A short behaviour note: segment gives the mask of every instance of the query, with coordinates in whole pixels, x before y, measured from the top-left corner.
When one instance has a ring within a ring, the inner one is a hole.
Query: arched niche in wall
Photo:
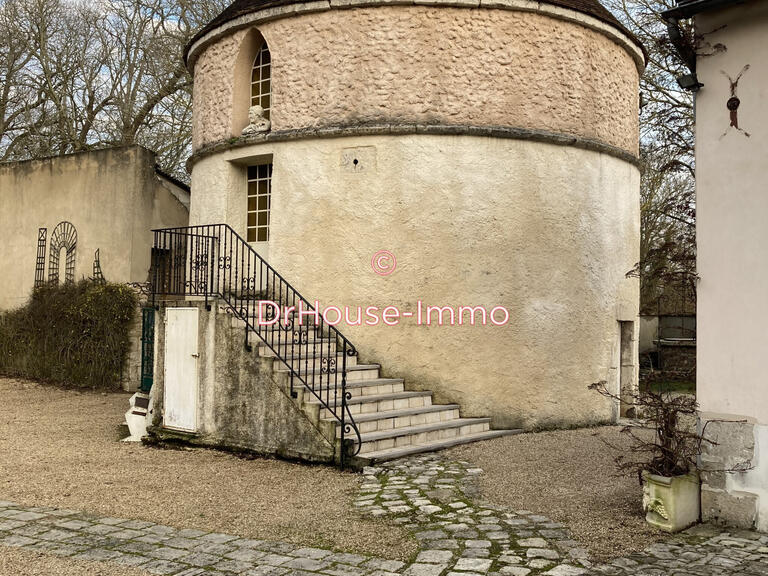
[[[74,281],[75,260],[76,256],[77,236],[77,232],[73,224],[67,221],[61,221],[54,229],[51,234],[48,276],[48,282],[59,284],[60,275],[60,255],[62,248],[65,252],[65,282],[69,283]]]
[[[264,56],[262,49],[268,46],[266,41],[262,35],[255,27],[247,32],[242,41],[234,68],[232,119],[231,132],[234,137],[240,136],[243,129],[249,124],[248,111],[252,103],[252,82],[255,62],[259,56],[263,62]],[[270,96],[266,101],[271,105],[271,58],[267,71],[269,77]],[[262,99],[258,103],[263,106],[266,100]],[[262,75],[264,70],[262,61]],[[267,119],[271,117],[266,114]]]

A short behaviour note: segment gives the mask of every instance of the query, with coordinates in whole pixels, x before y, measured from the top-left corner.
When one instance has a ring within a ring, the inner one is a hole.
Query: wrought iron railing
[[[326,323],[321,314],[313,315],[315,308],[238,234],[226,223],[154,230],[151,280],[153,305],[157,296],[203,296],[207,305],[217,298],[225,302],[225,310],[245,322],[245,345],[250,349],[249,336],[252,331],[288,369],[292,396],[298,383],[317,398],[321,404],[339,423],[341,434],[340,462],[343,468],[346,457],[356,455],[360,449],[360,433],[347,405],[351,395],[347,390],[348,360],[357,353],[352,343],[334,327]],[[306,313],[300,317],[297,313],[300,309]],[[350,450],[347,440],[354,440]]]

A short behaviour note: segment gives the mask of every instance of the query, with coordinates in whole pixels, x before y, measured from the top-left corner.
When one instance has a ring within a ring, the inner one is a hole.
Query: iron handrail
[[[245,322],[245,345],[249,349],[249,333],[253,331],[289,370],[291,395],[297,379],[339,423],[341,439],[340,463],[343,468],[347,455],[346,440],[353,432],[357,438],[356,447],[349,455],[355,456],[361,448],[360,433],[348,406],[352,394],[347,390],[348,358],[356,355],[356,348],[335,326],[328,324],[319,313],[314,321],[305,325],[287,313],[283,316],[281,312],[300,303],[303,310],[316,313],[315,307],[251,247],[249,243],[227,224],[213,224],[152,230],[154,237],[150,280],[153,305],[156,295],[173,296],[203,296],[208,307],[210,298],[217,297],[226,303],[224,310]],[[268,326],[256,321],[256,308],[262,300],[274,302],[278,307],[278,319],[268,313],[267,317],[273,323]]]

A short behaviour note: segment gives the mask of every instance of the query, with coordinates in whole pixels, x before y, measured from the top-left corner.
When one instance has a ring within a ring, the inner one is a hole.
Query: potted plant
[[[693,396],[648,390],[628,398],[637,416],[646,420],[648,426],[636,425],[623,426],[621,432],[631,438],[628,454],[617,455],[616,464],[622,473],[636,473],[643,488],[643,505],[648,523],[668,532],[677,532],[697,523],[700,517],[700,483],[697,464],[703,442],[715,443],[704,438],[696,429],[697,402]],[[607,390],[605,381],[591,384],[590,388],[616,401],[628,402],[626,396],[619,397]]]

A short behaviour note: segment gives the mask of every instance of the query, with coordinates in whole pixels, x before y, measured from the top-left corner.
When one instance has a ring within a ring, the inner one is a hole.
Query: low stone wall
[[[260,356],[254,342],[253,351],[248,351],[244,345],[244,327],[230,315],[222,312],[215,305],[208,311],[204,303],[186,301],[162,305],[156,315],[155,337],[156,345],[153,396],[153,413],[148,431],[152,439],[159,441],[177,441],[197,445],[245,451],[313,462],[336,462],[335,425],[327,425],[302,410],[301,390],[296,398],[291,398],[289,380],[285,373],[277,373],[273,368],[274,359]],[[197,432],[192,434],[170,430],[163,427],[164,400],[165,332],[166,309],[173,305],[199,308],[198,339],[199,347],[197,413]]]
[[[662,371],[671,375],[688,376],[695,380],[696,370],[696,343],[685,342],[681,343],[667,344],[663,343],[659,345],[659,358],[660,368]]]
[[[768,526],[768,511],[761,512],[761,507],[767,507],[766,497],[761,499],[760,481],[768,468],[768,458],[760,459],[759,443],[762,436],[768,438],[768,427],[758,425],[751,422],[702,417],[701,422],[705,437],[714,443],[703,443],[700,460],[702,484],[701,489],[701,512],[703,521],[750,529],[757,528],[763,530]],[[764,442],[764,450],[768,443]]]

